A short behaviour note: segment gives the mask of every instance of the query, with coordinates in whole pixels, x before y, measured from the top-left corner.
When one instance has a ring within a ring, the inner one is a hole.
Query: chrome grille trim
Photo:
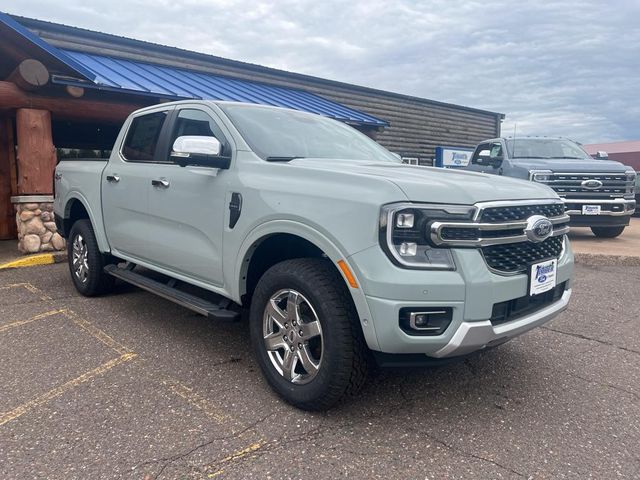
[[[431,223],[429,234],[431,240],[436,246],[459,247],[483,247],[523,242],[529,241],[523,230],[527,227],[526,219],[519,221],[488,223],[479,221],[484,211],[492,208],[532,206],[564,205],[561,199],[550,199],[546,200],[505,201],[493,202],[482,202],[474,205],[477,209],[472,222],[456,222],[436,221]],[[563,235],[569,232],[569,224],[570,218],[565,212],[560,215],[549,218],[554,227],[550,236],[555,237]],[[475,230],[480,234],[474,239],[453,239],[443,238],[443,229],[456,229]],[[522,230],[521,234],[513,235],[513,233],[502,236],[498,235],[500,231],[513,231]],[[492,236],[482,236],[482,232],[495,232]]]
[[[632,197],[635,193],[635,180],[627,180],[627,173],[604,173],[600,172],[588,173],[558,172],[548,173],[550,180],[546,181],[536,181],[536,183],[540,183],[548,186],[558,193],[561,197],[568,199],[606,199],[628,197]],[[594,180],[601,181],[602,185],[596,188],[587,187],[582,185],[582,183],[590,180]]]

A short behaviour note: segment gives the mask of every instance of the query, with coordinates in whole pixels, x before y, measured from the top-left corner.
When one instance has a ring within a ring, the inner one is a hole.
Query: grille
[[[518,298],[494,304],[492,311],[491,322],[494,326],[518,319],[519,318],[549,305],[559,300],[562,296],[566,288],[566,281],[551,290],[535,296],[525,296]]]
[[[517,273],[526,271],[529,264],[551,258],[558,258],[561,254],[563,243],[563,236],[549,238],[543,242],[539,243],[523,242],[509,244],[505,244],[483,247],[482,251],[488,266],[495,270],[506,273]]]
[[[486,223],[495,223],[524,220],[533,215],[542,215],[548,217],[556,217],[564,214],[565,208],[563,204],[559,203],[553,204],[527,205],[496,207],[492,207],[484,209],[481,214],[480,221]]]
[[[556,173],[551,176],[549,181],[544,183],[549,186],[560,195],[568,199],[575,198],[587,199],[610,198],[617,198],[631,193],[634,183],[628,180],[625,174],[604,174],[600,173],[590,174],[574,174]],[[602,186],[595,189],[585,188],[580,184],[586,180],[597,180],[602,182]]]
[[[481,232],[479,229],[475,228],[444,227],[442,230],[440,235],[443,240],[449,240],[453,241],[460,240],[474,240],[480,237],[484,239],[501,238],[511,236],[523,235],[524,228],[504,230],[485,230]]]

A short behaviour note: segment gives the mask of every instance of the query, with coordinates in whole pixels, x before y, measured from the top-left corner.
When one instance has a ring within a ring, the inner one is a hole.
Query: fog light
[[[412,328],[419,329],[427,329],[440,328],[438,327],[428,327],[429,319],[429,313],[412,313],[410,317],[410,324]]]
[[[400,312],[399,324],[402,330],[411,335],[434,336],[440,335],[445,331],[452,321],[452,308],[448,307],[438,308],[439,307],[427,308],[402,308]]]
[[[417,253],[417,243],[407,242],[403,242],[400,246],[399,252],[401,256],[415,256]]]

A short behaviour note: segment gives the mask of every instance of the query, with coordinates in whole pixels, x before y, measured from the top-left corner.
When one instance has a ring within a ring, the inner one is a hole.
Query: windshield
[[[569,159],[582,159],[591,158],[581,147],[571,140],[555,138],[517,138],[506,140],[507,147],[510,157],[515,159],[520,158]]]
[[[370,138],[344,123],[317,115],[262,106],[225,104],[220,106],[254,152],[263,159],[274,161],[281,160],[285,161],[294,158],[324,158],[386,161],[399,163],[402,161]]]

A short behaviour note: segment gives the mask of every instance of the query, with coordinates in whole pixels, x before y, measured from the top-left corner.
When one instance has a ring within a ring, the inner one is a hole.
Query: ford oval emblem
[[[584,188],[594,190],[599,188],[603,186],[603,183],[599,180],[593,179],[589,179],[581,182],[581,186]]]
[[[553,231],[553,225],[548,218],[540,215],[535,215],[528,218],[524,232],[529,241],[536,243],[542,242],[552,235]]]

